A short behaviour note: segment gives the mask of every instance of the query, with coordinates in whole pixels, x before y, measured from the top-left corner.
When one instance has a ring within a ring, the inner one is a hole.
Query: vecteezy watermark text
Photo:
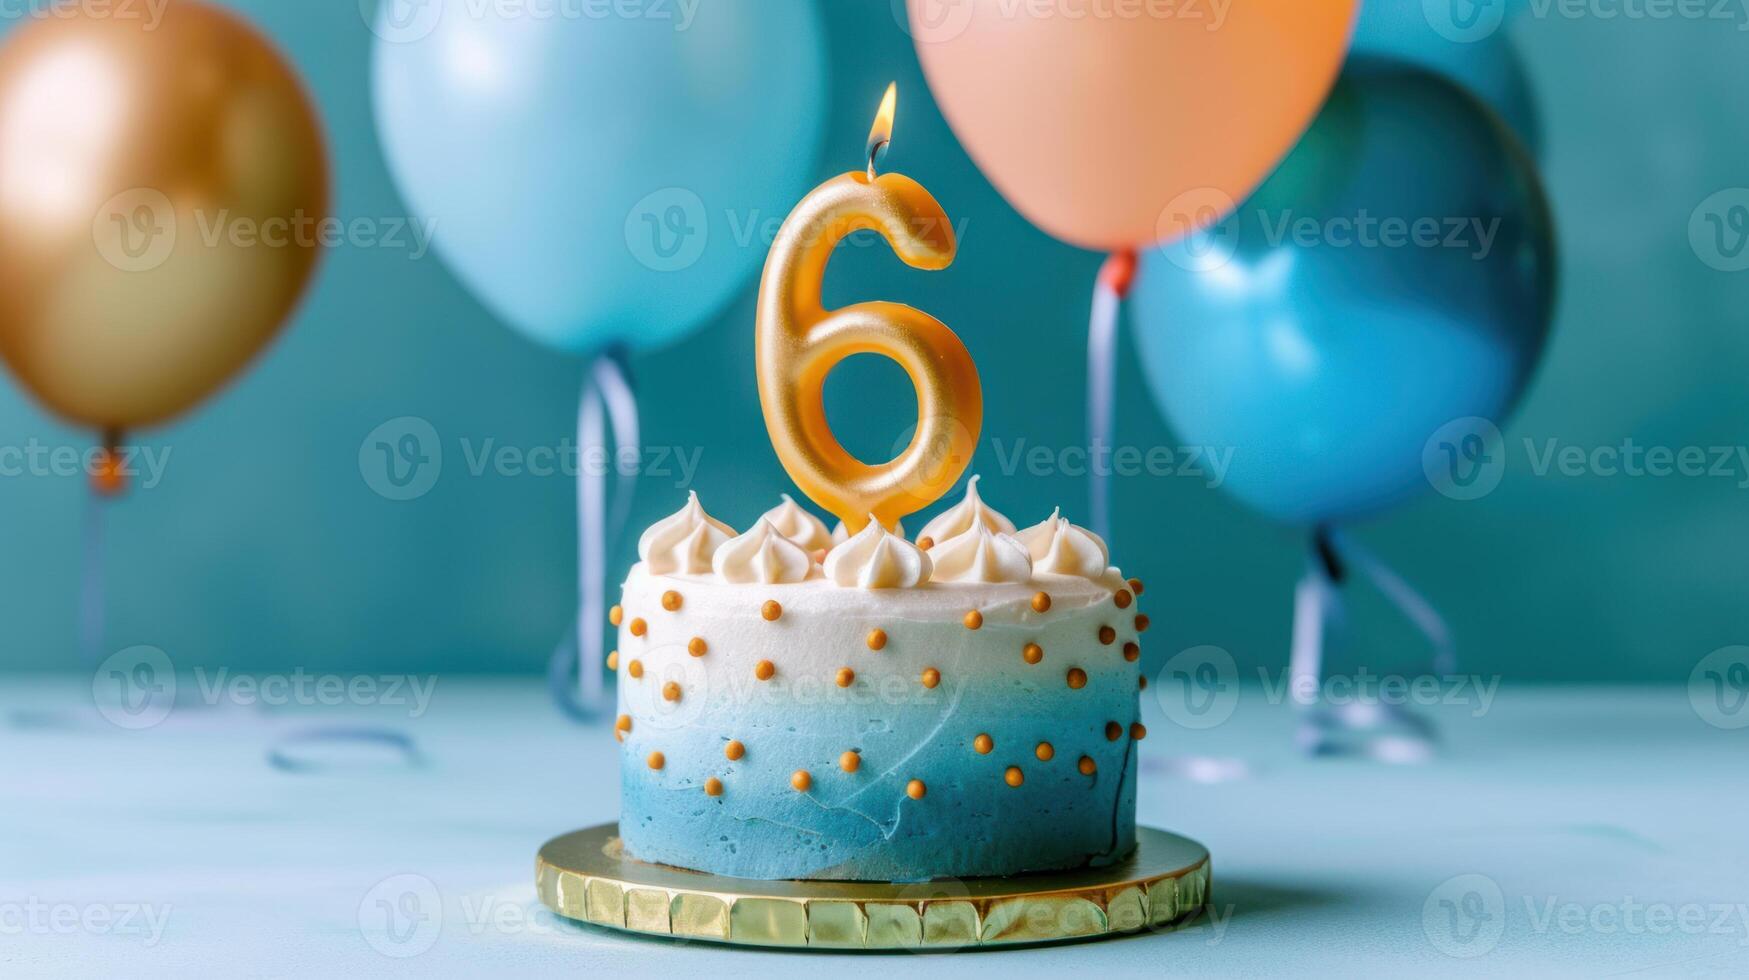
[[[1219,488],[1223,483],[1233,461],[1234,448],[1210,446],[1113,446],[1104,444],[1053,446],[1029,442],[1025,437],[1010,441],[994,437],[990,444],[996,458],[998,471],[1007,478],[1022,474],[1030,477],[1099,475],[1121,477],[1177,477],[1203,480],[1209,488]]]
[[[69,935],[144,937],[143,946],[149,948],[159,944],[172,910],[171,905],[134,902],[94,902],[50,901],[32,895],[21,901],[0,901],[0,936],[44,936]]]
[[[150,490],[158,485],[170,460],[173,447],[123,446],[108,451],[101,447],[81,447],[47,444],[33,437],[20,445],[0,445],[0,479],[35,477],[65,478],[80,477],[90,478],[105,473],[113,473],[127,480],[130,486]]]
[[[567,436],[552,444],[520,445],[501,442],[494,437],[473,438],[465,435],[457,440],[464,468],[470,479],[486,476],[578,479],[583,476],[619,476],[669,480],[677,490],[692,486],[702,459],[703,447],[659,446],[627,447],[584,446]],[[389,419],[372,429],[359,444],[357,462],[366,486],[388,500],[409,500],[424,496],[435,486],[444,469],[445,451],[437,430],[428,420],[413,415]]]

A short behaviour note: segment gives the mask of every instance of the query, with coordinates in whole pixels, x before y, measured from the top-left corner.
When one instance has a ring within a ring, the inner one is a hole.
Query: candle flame
[[[891,140],[896,110],[897,87],[895,82],[890,83],[883,97],[869,133],[867,146],[868,162],[868,176],[872,181],[876,175],[876,162],[884,155]]]

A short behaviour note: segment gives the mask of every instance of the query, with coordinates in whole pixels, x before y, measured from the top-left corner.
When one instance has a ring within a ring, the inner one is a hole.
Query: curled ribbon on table
[[[607,501],[607,465],[593,466],[591,460],[607,461],[624,457],[641,458],[638,408],[625,349],[617,346],[596,357],[586,370],[579,402],[577,439],[580,456],[577,495],[579,602],[575,628],[554,653],[549,664],[549,685],[554,701],[567,716],[584,721],[601,713],[606,690],[602,667],[606,654],[601,625],[607,614],[606,578],[607,550],[627,523],[637,471],[635,466],[616,466],[619,486],[610,511]],[[611,428],[613,453],[609,453],[608,432]]]
[[[1292,681],[1288,689],[1300,716],[1296,733],[1297,744],[1310,755],[1356,755],[1394,763],[1410,763],[1428,760],[1437,742],[1437,732],[1428,720],[1397,705],[1357,701],[1336,705],[1322,701],[1325,656],[1330,636],[1342,627],[1345,615],[1341,590],[1353,571],[1362,575],[1410,621],[1431,646],[1429,674],[1444,677],[1455,671],[1455,651],[1448,626],[1431,604],[1383,561],[1332,528],[1320,527],[1313,532],[1306,572],[1296,589],[1290,667]]]

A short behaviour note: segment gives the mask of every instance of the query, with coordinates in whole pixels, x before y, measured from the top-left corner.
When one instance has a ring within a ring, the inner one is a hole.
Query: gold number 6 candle
[[[790,477],[807,496],[842,519],[852,534],[862,529],[871,515],[887,527],[945,494],[970,463],[982,422],[981,388],[974,363],[960,339],[938,319],[903,304],[875,300],[826,311],[821,293],[826,267],[839,240],[858,230],[875,230],[884,236],[898,257],[912,267],[937,271],[950,265],[957,251],[954,233],[945,212],[926,188],[900,173],[875,174],[875,162],[890,137],[897,89],[889,87],[870,135],[868,169],[835,176],[808,194],[785,220],[770,251],[761,280],[756,323],[756,360],[761,404],[773,446]],[[843,448],[829,427],[823,403],[823,388],[829,372],[845,358],[862,353],[880,354],[897,362],[908,374],[916,392],[918,418],[915,436],[897,457],[879,464],[862,463]]]

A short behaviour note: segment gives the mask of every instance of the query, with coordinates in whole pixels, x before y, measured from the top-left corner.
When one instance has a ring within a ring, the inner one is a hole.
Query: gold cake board
[[[950,949],[1085,940],[1141,931],[1170,929],[1194,917],[1209,901],[1210,863],[1208,851],[1195,841],[1156,829],[1138,828],[1136,852],[1127,860],[1106,868],[1004,878],[942,879],[919,884],[794,880],[764,881],[725,877],[641,862],[623,855],[616,822],[565,834],[542,845],[537,860],[537,891],[542,902],[561,916],[618,930],[739,945],[836,950]]]

